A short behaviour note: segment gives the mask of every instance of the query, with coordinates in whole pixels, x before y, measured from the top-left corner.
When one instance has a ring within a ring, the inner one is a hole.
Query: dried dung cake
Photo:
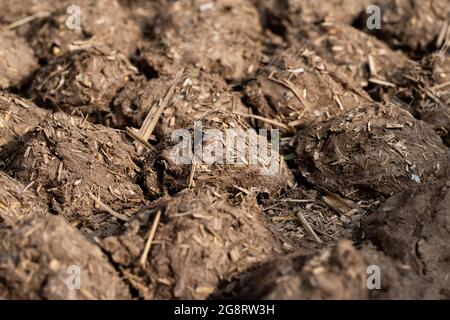
[[[236,277],[233,281],[223,284],[216,294],[219,298],[284,300],[288,299],[309,300],[325,299],[329,300],[378,299],[431,299],[440,297],[437,291],[410,270],[404,269],[400,263],[391,259],[369,247],[364,247],[360,250],[355,249],[350,241],[346,240],[339,243],[335,246],[310,255],[296,254],[272,260],[250,271]],[[370,266],[378,266],[380,270],[380,289],[369,290],[367,284],[375,284],[368,278],[372,273]]]
[[[448,0],[418,1],[404,0],[398,0],[394,1],[388,0],[381,0],[374,3],[380,7],[381,11],[381,29],[368,30],[366,24],[368,15],[363,13],[360,23],[362,28],[388,43],[391,47],[401,49],[408,53],[411,57],[416,57],[421,55],[443,45],[436,42],[441,34],[445,35],[448,27],[448,19],[450,15],[450,8]],[[449,42],[450,40],[449,33],[447,36]]]
[[[257,9],[248,1],[236,0],[219,0],[212,2],[182,0],[171,3],[166,6],[162,5],[159,12],[160,21],[155,23],[152,41],[141,48],[140,58],[155,69],[161,74],[174,74],[183,66],[194,66],[209,72],[218,73],[227,79],[235,80],[243,78],[255,71],[259,64],[260,56],[262,30]]]
[[[0,236],[2,240],[0,244],[0,297],[7,299],[48,299],[55,300],[80,299],[84,300],[101,299],[129,299],[130,295],[127,287],[97,246],[89,242],[75,229],[68,224],[63,218],[55,216],[50,216],[43,218],[32,218],[24,220],[13,227],[0,227]],[[75,277],[78,273],[80,277],[80,289],[76,289],[77,283]]]
[[[380,275],[380,289],[369,290],[369,298],[375,300],[434,299],[443,299],[444,297],[440,291],[438,285],[434,284],[428,279],[415,273],[411,267],[403,262],[391,258],[381,251],[376,250],[372,245],[364,245],[359,252],[364,257],[367,267],[379,267]],[[374,274],[374,269],[369,269],[368,273],[366,268],[367,277]],[[374,286],[374,281],[368,281]]]
[[[412,64],[399,70],[391,75],[390,81],[396,86],[385,91],[383,99],[397,105],[410,111],[415,117],[424,121],[431,125],[442,138],[447,145],[450,145],[450,57],[440,52],[425,56],[420,63]]]
[[[255,130],[249,127],[242,118],[226,112],[212,111],[197,119],[198,126],[194,125],[162,141],[158,147],[161,154],[156,160],[150,157],[143,170],[160,167],[161,181],[170,195],[186,188],[210,185],[215,186],[220,186],[222,191],[227,192],[265,193],[274,196],[294,183],[292,174],[272,143],[272,138],[258,135]],[[273,139],[278,140],[275,135]]]
[[[422,182],[432,181],[446,175],[448,171],[448,151],[437,134],[426,123],[417,120],[407,111],[394,106],[390,107],[375,104],[368,107],[358,109],[298,133],[297,160],[298,170],[311,183],[332,192],[338,193],[351,199],[372,198],[379,196],[389,196]]]
[[[229,283],[223,290],[222,295],[227,296],[231,295],[232,299],[246,299],[291,300],[296,299],[300,300],[321,299],[367,299],[365,264],[363,259],[349,241],[345,241],[332,248],[324,250],[312,255],[298,255],[283,257],[268,262],[252,271],[240,276],[237,281]]]
[[[94,120],[109,112],[109,106],[117,91],[123,87],[128,80],[136,71],[129,61],[122,54],[105,54],[97,50],[85,50],[72,52],[51,61],[51,63],[39,69],[34,78],[32,84],[31,94],[38,104],[47,107],[73,114],[78,110],[84,115],[92,115]]]
[[[32,75],[33,71],[37,68],[37,61],[31,49],[28,45],[25,40],[11,31],[4,31],[0,30],[0,89],[4,89],[10,87],[19,86]]]
[[[275,55],[270,63],[257,72],[255,78],[246,85],[244,90],[246,102],[254,111],[258,115],[281,124],[281,128],[285,131],[291,131],[298,127],[307,126],[315,122],[320,122],[354,109],[360,105],[369,103],[370,99],[365,93],[344,82],[333,73],[327,62],[306,48],[293,47]],[[275,125],[265,122],[258,121],[259,125],[265,127]]]
[[[48,111],[37,107],[31,102],[21,98],[16,95],[0,91],[0,158],[2,158],[2,154],[6,153],[10,150],[17,148],[17,143],[22,136],[37,125],[39,121],[43,120],[48,112]],[[1,166],[3,166],[3,162],[0,162]]]
[[[245,114],[249,111],[242,103],[238,95],[232,91],[227,84],[219,75],[206,73],[197,69],[189,69],[184,71],[180,79],[175,84],[176,76],[162,76],[158,78],[149,80],[142,76],[135,77],[118,93],[113,102],[113,111],[111,119],[105,119],[114,127],[122,128],[129,126],[140,128],[149,112],[163,101],[172,86],[174,91],[170,98],[171,103],[165,108],[157,125],[156,130],[160,135],[169,136],[175,129],[188,128],[193,125],[196,118],[210,111],[218,110]]]
[[[32,192],[26,190],[26,186],[9,176],[0,170],[0,229],[4,226],[14,226],[19,220],[30,216],[45,215],[47,210],[46,205],[39,200]]]
[[[34,191],[47,201],[52,211],[62,215],[73,225],[75,225],[88,235],[103,236],[113,233],[117,227],[119,220],[125,220],[145,203],[143,192],[135,182],[139,167],[133,162],[133,154],[134,150],[131,145],[125,142],[120,134],[113,130],[99,125],[94,125],[81,118],[69,116],[62,112],[53,114],[39,124],[37,128],[26,135],[22,145],[9,162],[8,172],[26,185],[30,184],[29,189]],[[117,212],[114,214],[108,213],[111,209]],[[99,199],[104,205],[99,205],[98,200],[93,199]],[[105,209],[104,204],[110,208]]]
[[[48,16],[37,20],[32,23],[32,27],[28,34],[29,41],[34,50],[37,57],[43,61],[49,61],[58,56],[76,50],[84,49],[92,47],[99,48],[106,52],[113,50],[129,55],[135,51],[140,34],[140,30],[133,20],[129,19],[128,12],[121,6],[117,0],[78,0],[74,2],[67,1]],[[79,13],[79,21],[76,20]]]
[[[132,220],[126,225],[126,229],[122,235],[103,239],[101,245],[110,255],[113,262],[125,269],[124,273],[131,284],[139,293],[141,297],[148,299],[204,299],[212,293],[220,280],[228,278],[259,262],[264,261],[280,252],[279,243],[264,226],[259,208],[255,202],[236,207],[229,204],[222,198],[217,197],[213,189],[201,189],[196,191],[187,190],[171,198],[164,198],[145,208]],[[162,213],[147,259],[143,268],[140,262],[149,233],[158,211]]]
[[[410,63],[408,57],[403,53],[399,51],[394,51],[385,43],[349,25],[327,20],[319,23],[306,25],[295,30],[293,41],[304,43],[307,39],[307,44],[314,50],[316,54],[331,62],[330,66],[337,74],[344,73],[352,82],[361,87],[367,87],[373,83],[384,83],[394,71],[406,66]]]
[[[388,255],[401,260],[410,266],[418,274],[433,281],[434,285],[441,287],[441,294],[448,299],[450,295],[450,278],[449,274],[450,266],[450,180],[447,178],[440,181],[422,185],[405,191],[390,198],[377,210],[370,215],[363,224],[363,234],[365,238],[370,240]]]

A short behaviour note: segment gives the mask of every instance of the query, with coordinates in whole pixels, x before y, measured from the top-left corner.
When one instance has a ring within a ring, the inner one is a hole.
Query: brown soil
[[[379,196],[389,196],[416,185],[421,182],[433,181],[448,174],[448,151],[437,134],[426,123],[416,120],[410,113],[395,106],[373,105],[358,109],[336,118],[326,123],[317,125],[298,133],[297,161],[298,171],[310,182],[330,191],[338,193],[351,199],[372,198]]]
[[[30,218],[15,224],[13,228],[0,226],[0,235],[2,239],[0,246],[0,297],[7,299],[124,299],[129,298],[127,287],[109,263],[107,259],[95,245],[89,242],[74,228],[70,226],[60,217],[49,216],[45,218]],[[82,282],[82,290],[68,289],[64,280],[68,278],[68,266],[79,265]]]
[[[382,11],[381,30],[367,30],[369,0],[178,0],[76,0],[3,0],[0,15],[0,262],[0,299],[197,299],[220,298],[259,299],[449,299],[450,236],[448,204],[450,140],[450,34],[448,1],[376,0]],[[367,266],[380,266],[381,290],[367,289]],[[71,264],[81,269],[81,288],[73,290],[66,285]],[[65,23],[72,17],[67,7],[75,4],[81,8],[80,29],[71,30]],[[242,147],[226,136],[231,128],[243,141]]]
[[[449,272],[450,268],[450,184],[449,178],[429,184],[425,184],[392,197],[385,202],[378,210],[369,216],[363,224],[363,231],[364,238],[369,239],[383,250],[389,256],[400,259],[410,266],[418,274],[432,281],[434,285],[440,287],[441,293],[446,299],[450,298],[450,276]]]

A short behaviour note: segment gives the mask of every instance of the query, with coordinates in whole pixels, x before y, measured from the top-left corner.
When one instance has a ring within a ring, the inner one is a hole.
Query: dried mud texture
[[[70,226],[60,217],[51,216],[44,218],[37,218],[27,219],[10,228],[0,228],[0,235],[2,239],[0,246],[0,296],[7,299],[87,299],[123,299],[130,298],[127,287],[102,253],[95,245],[89,242],[75,229]],[[69,289],[67,285],[70,281],[71,271],[68,272],[70,266],[78,266],[80,270],[81,290]]]
[[[295,30],[293,41],[297,42],[306,43],[314,50],[316,54],[322,57],[332,63],[328,66],[334,70],[336,74],[343,73],[357,86],[366,87],[373,82],[370,80],[387,80],[394,71],[407,66],[410,62],[407,56],[403,53],[399,51],[394,51],[383,42],[349,25],[326,20],[316,24],[306,25]]]
[[[447,298],[450,298],[450,191],[450,180],[447,178],[440,181],[427,184],[411,189],[390,198],[375,212],[370,215],[363,224],[363,230],[365,238],[370,240],[388,255],[401,260],[410,266],[418,274],[433,281],[434,285],[441,288],[441,294]]]
[[[30,190],[34,190],[42,197],[47,200],[52,211],[62,215],[72,224],[76,226],[88,235],[101,237],[113,233],[118,227],[118,220],[102,208],[98,208],[92,197],[99,197],[102,202],[125,217],[129,214],[133,214],[145,202],[143,193],[139,186],[134,183],[138,169],[132,157],[134,151],[132,147],[125,142],[120,134],[111,129],[98,125],[94,125],[80,118],[69,116],[63,113],[55,113],[39,124],[38,128],[30,132],[25,136],[24,143],[9,161],[10,165],[6,170],[23,183],[27,185],[31,183]]]
[[[264,226],[259,208],[255,202],[245,203],[238,207],[229,205],[223,198],[218,198],[210,188],[196,191],[188,190],[168,199],[164,198],[143,209],[137,216],[126,225],[126,230],[121,236],[105,238],[101,243],[103,249],[109,253],[113,262],[125,269],[124,273],[133,287],[138,290],[140,296],[147,299],[203,299],[208,297],[215,289],[220,280],[225,279],[275,255],[280,251],[278,242]],[[139,263],[149,231],[153,223],[157,211],[163,213],[144,268]]]
[[[194,69],[188,69],[183,74],[180,80],[174,88],[174,93],[169,106],[165,108],[156,128],[157,134],[169,137],[173,130],[183,128],[188,128],[193,125],[195,119],[207,112],[216,111],[248,113],[248,109],[242,103],[238,95],[230,90],[226,82],[218,74],[210,74]],[[139,129],[150,110],[164,99],[169,89],[174,85],[176,76],[162,76],[156,79],[146,80],[143,76],[134,77],[118,94],[113,101],[113,114],[111,119],[105,119],[112,126],[122,128],[130,125]]]
[[[12,31],[0,31],[0,41],[1,45],[0,50],[0,89],[3,89],[16,86],[20,86],[32,73],[37,67],[37,61],[33,53],[33,52],[24,39],[18,36]]]
[[[22,136],[37,125],[40,121],[44,119],[48,111],[37,107],[31,102],[23,99],[15,95],[4,92],[0,92],[0,159],[2,155],[17,147],[17,144]],[[0,165],[3,166],[3,162],[1,160]]]
[[[53,58],[70,52],[76,50],[89,48],[93,47],[101,49],[106,52],[113,50],[129,55],[135,51],[140,34],[140,29],[129,17],[126,10],[115,0],[79,0],[74,2],[66,1],[66,5],[62,5],[49,16],[34,21],[28,36],[30,44],[35,51],[36,56],[43,61],[49,61]],[[77,11],[70,11],[72,5],[78,6],[80,11],[80,24],[79,28],[73,23],[75,22],[74,15]]]
[[[160,21],[155,23],[154,36],[155,40],[142,48],[140,57],[161,74],[175,74],[181,67],[193,66],[214,73],[218,73],[226,79],[235,80],[244,78],[252,73],[258,67],[260,58],[262,30],[257,9],[248,1],[236,0],[220,0],[211,2],[183,0],[171,3],[167,6],[162,6],[160,10]]]
[[[412,0],[398,0],[396,1],[386,0],[374,2],[381,8],[381,29],[368,30],[365,23],[367,18],[364,14],[362,19],[363,27],[366,31],[375,35],[382,40],[388,43],[391,47],[402,49],[414,58],[424,53],[436,48],[436,41],[448,21],[450,14],[450,7],[447,0],[420,1]]]
[[[410,65],[399,70],[391,76],[391,81],[397,86],[384,91],[383,99],[398,105],[410,111],[415,117],[424,121],[433,127],[447,145],[450,145],[450,57],[440,53],[435,53],[425,57],[420,63]]]
[[[14,226],[19,220],[30,216],[45,215],[46,211],[46,206],[31,192],[26,190],[26,186],[4,173],[0,171],[0,228],[3,226]]]
[[[448,151],[437,134],[425,123],[417,120],[407,111],[394,106],[388,107],[381,105],[372,105],[368,107],[358,109],[324,123],[298,133],[297,162],[298,169],[307,180],[317,186],[342,195],[351,199],[372,198],[379,196],[389,196],[404,190],[421,182],[426,182],[435,180],[446,175],[448,171]]]
[[[222,192],[243,192],[249,194],[255,194],[262,193],[274,196],[295,183],[293,177],[286,164],[277,151],[272,149],[271,139],[257,134],[255,130],[251,128],[241,118],[229,113],[218,111],[212,111],[197,120],[202,124],[198,128],[193,125],[189,127],[188,136],[180,135],[181,141],[176,137],[167,138],[159,144],[160,155],[157,159],[149,157],[143,171],[161,166],[161,181],[170,195],[190,187],[218,186]],[[259,149],[249,153],[250,145],[255,142]],[[244,149],[239,148],[238,140],[242,141]],[[232,131],[236,136],[230,135],[227,130]],[[202,149],[197,149],[201,142]],[[217,131],[207,133],[211,129]]]
[[[257,115],[280,122],[283,130],[293,131],[295,127],[307,126],[315,122],[320,122],[354,109],[360,105],[369,103],[370,99],[364,92],[354,88],[333,73],[327,62],[306,48],[294,47],[276,54],[270,63],[257,72],[255,79],[249,82],[244,88],[245,99]],[[263,122],[257,123],[263,127],[274,126]]]
[[[128,80],[130,76],[134,74],[136,70],[126,58],[120,54],[115,54],[107,55],[97,50],[89,50],[85,51],[77,51],[60,57],[54,60],[48,65],[41,68],[36,74],[32,84],[31,94],[38,104],[58,110],[61,110],[73,115],[77,109],[84,115],[91,115],[95,120],[109,111],[109,106],[117,91],[123,87]]]
[[[221,298],[246,299],[290,299],[312,300],[323,299],[331,300],[340,299],[352,300],[358,299],[431,299],[440,297],[436,289],[409,269],[398,262],[386,257],[383,253],[368,247],[364,247],[360,250],[355,249],[349,240],[345,240],[332,247],[311,255],[296,254],[275,259],[238,276],[232,282],[224,283],[215,295]],[[368,275],[367,268],[373,265],[380,266],[381,288],[376,290],[368,290],[367,285]]]

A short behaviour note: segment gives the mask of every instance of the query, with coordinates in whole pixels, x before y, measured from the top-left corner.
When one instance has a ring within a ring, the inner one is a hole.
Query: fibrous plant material
[[[315,122],[320,122],[354,109],[360,105],[369,103],[370,99],[364,91],[352,88],[336,76],[325,60],[306,48],[293,47],[275,55],[269,64],[257,72],[254,80],[250,81],[244,90],[246,100],[256,114],[270,119],[274,119],[293,129],[297,127],[307,126]],[[271,126],[266,123],[259,124],[264,127]]]
[[[39,69],[34,78],[32,84],[31,94],[38,104],[71,114],[79,110],[78,114],[89,115],[95,120],[109,112],[110,103],[116,94],[136,71],[129,61],[122,54],[106,54],[98,50],[97,49],[71,52],[54,60],[49,64]]]
[[[143,192],[135,182],[138,172],[138,167],[133,161],[133,147],[123,140],[123,136],[113,130],[100,125],[96,126],[81,118],[69,116],[63,113],[55,113],[39,124],[37,128],[26,135],[21,146],[8,161],[7,171],[14,175],[18,180],[27,185],[33,183],[29,190],[33,190],[48,203],[52,210],[64,216],[67,220],[81,229],[88,235],[97,236],[103,236],[114,232],[118,225],[116,218],[102,208],[91,196],[92,195],[111,209],[125,215],[133,214],[137,208],[145,203]]]
[[[449,285],[450,255],[450,180],[448,178],[407,190],[388,199],[382,206],[367,217],[363,223],[362,232],[364,238],[370,240],[388,255],[402,261],[418,274],[429,280],[440,289],[440,294],[448,299],[450,295]]]
[[[101,243],[104,250],[108,252],[115,263],[124,269],[132,286],[139,291],[140,297],[163,299],[175,298],[182,299],[203,299],[212,293],[221,279],[227,278],[259,262],[264,261],[280,252],[279,243],[265,227],[257,204],[252,201],[239,207],[230,205],[224,198],[216,197],[214,189],[200,189],[196,191],[188,190],[168,199],[164,198],[143,209],[125,226],[125,230],[120,236],[105,238]],[[144,267],[140,262],[147,238],[158,212],[161,212],[161,218]]]
[[[25,219],[11,227],[0,226],[0,235],[2,240],[0,244],[0,297],[6,299],[54,299],[58,300],[77,299],[89,300],[104,299],[126,299],[131,297],[127,287],[105,256],[97,246],[87,241],[79,231],[69,225],[62,217],[50,216],[43,218],[31,218]]]
[[[379,196],[389,196],[421,183],[436,180],[446,175],[448,171],[448,153],[440,138],[426,123],[416,120],[409,112],[394,106],[373,105],[366,107],[360,108],[298,133],[297,160],[298,170],[308,181],[329,191],[341,194],[351,199],[372,198]]]
[[[37,61],[33,53],[33,52],[24,39],[17,35],[12,31],[4,31],[0,29],[0,89],[3,89],[15,86],[20,86],[38,66]]]

